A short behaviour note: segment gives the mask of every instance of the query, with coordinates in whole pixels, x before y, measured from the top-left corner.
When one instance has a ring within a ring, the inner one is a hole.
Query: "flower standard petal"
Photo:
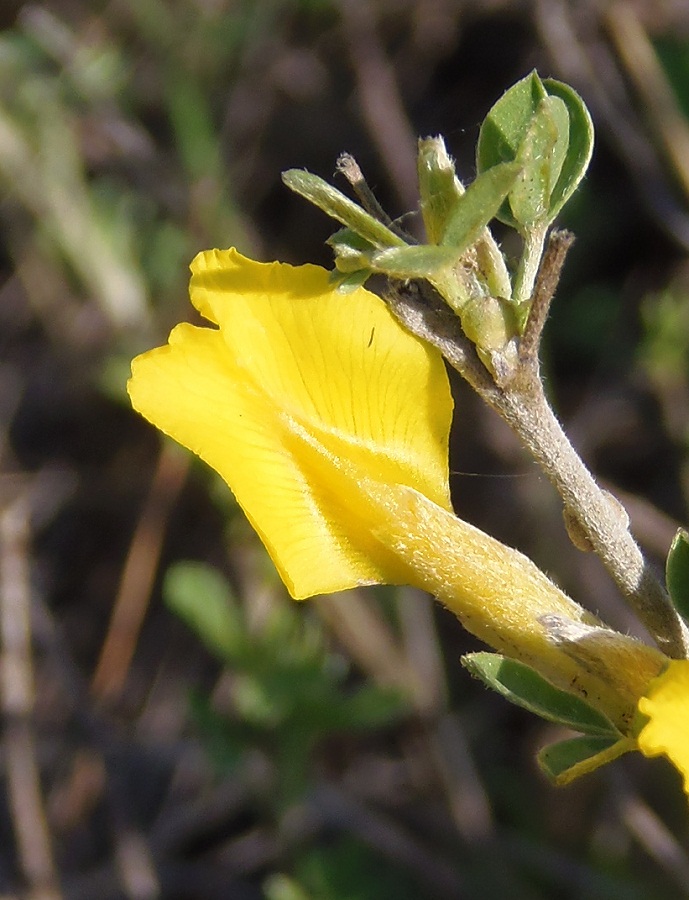
[[[252,263],[232,251],[201,254],[193,264],[192,297],[202,313],[221,327],[217,330],[180,325],[171,334],[169,344],[136,358],[128,388],[134,407],[157,426],[204,459],[225,479],[265,544],[291,594],[297,598],[397,578],[351,538],[323,504],[326,494],[288,437],[297,424],[308,433],[315,426],[343,439],[353,462],[382,480],[414,486],[448,509],[447,440],[453,406],[441,356],[401,329],[378,297],[362,289],[342,298],[329,284],[327,271],[318,268]]]
[[[689,660],[671,660],[663,673],[652,682],[645,696],[638,703],[639,712],[648,718],[638,736],[639,749],[646,756],[666,755],[683,776],[685,792],[689,795]]]
[[[192,264],[191,296],[195,306],[219,325],[230,354],[245,374],[277,409],[303,422],[308,430],[310,422],[348,438],[350,454],[359,454],[382,480],[410,484],[449,509],[447,445],[453,405],[441,355],[405,331],[391,315],[380,298],[362,288],[344,296],[335,290],[325,269],[310,265],[295,267],[280,263],[260,264],[244,258],[234,250],[200,253]]]

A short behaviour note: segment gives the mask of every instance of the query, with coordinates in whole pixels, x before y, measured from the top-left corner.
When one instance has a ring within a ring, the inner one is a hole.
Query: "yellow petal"
[[[685,793],[689,794],[689,660],[671,660],[666,670],[652,682],[645,696],[639,701],[638,708],[643,715],[648,717],[648,721],[643,727],[638,736],[639,749],[646,756],[666,755],[683,776]]]
[[[409,486],[378,482],[348,458],[340,438],[313,426],[310,434],[295,424],[287,439],[295,455],[302,459],[318,487],[319,503],[367,555],[378,561],[385,582],[410,584],[432,593],[457,616],[467,630],[498,651],[533,666],[555,685],[579,695],[601,710],[625,733],[629,733],[638,694],[630,699],[614,677],[590,671],[554,642],[543,620],[554,617],[583,625],[601,625],[598,619],[563,593],[530,559],[454,515]]]
[[[441,356],[402,329],[379,298],[362,288],[343,297],[333,289],[323,268],[253,263],[234,251],[212,251],[200,254],[192,265],[192,302],[219,330],[182,325],[173,330],[167,346],[152,350],[134,360],[128,388],[134,407],[155,425],[200,456],[224,478],[264,542],[291,594],[298,598],[379,581],[400,581],[400,567],[388,556],[377,560],[369,539],[351,533],[330,508],[331,491],[312,474],[291,437],[295,429],[323,432],[345,449],[351,464],[381,482],[413,486],[445,509],[450,509],[446,448],[453,404]]]

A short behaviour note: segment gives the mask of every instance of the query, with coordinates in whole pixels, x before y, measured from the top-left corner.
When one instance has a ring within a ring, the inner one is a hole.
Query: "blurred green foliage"
[[[654,42],[661,63],[671,83],[678,101],[685,115],[689,120],[689,48],[687,41],[675,36],[663,36]]]
[[[229,686],[230,709],[219,713],[209,696],[195,691],[192,707],[207,749],[220,774],[237,773],[258,750],[266,754],[269,785],[263,785],[262,793],[274,828],[294,805],[307,800],[320,779],[314,751],[326,741],[365,732],[375,732],[399,722],[410,713],[410,703],[400,692],[378,687],[371,683],[349,683],[350,669],[344,657],[329,651],[322,625],[296,604],[280,603],[271,608],[259,630],[248,623],[246,612],[219,571],[200,563],[178,563],[168,569],[162,591],[169,608],[186,621],[225,668]],[[372,896],[387,898],[416,896],[393,867],[380,864],[370,850],[345,838],[326,851],[316,848],[297,850],[292,866],[306,893],[295,883],[278,880],[268,892],[266,897],[363,898]]]
[[[644,332],[640,350],[642,363],[652,377],[663,382],[685,382],[689,376],[689,289],[681,278],[660,291],[650,293],[645,297],[642,309]]]

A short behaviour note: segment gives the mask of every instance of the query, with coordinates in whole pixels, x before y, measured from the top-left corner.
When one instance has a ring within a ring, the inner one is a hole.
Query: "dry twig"
[[[418,202],[416,186],[416,140],[401,98],[394,70],[380,42],[375,14],[370,0],[341,0],[340,7],[344,28],[357,85],[361,110],[372,139],[388,172],[397,195],[406,210],[415,210]]]
[[[156,470],[136,528],[134,532],[111,617],[108,631],[92,681],[92,692],[100,701],[112,701],[121,693],[133,655],[150,599],[151,592],[161,553],[167,520],[186,478],[189,460],[166,442],[161,449]]]
[[[44,810],[35,737],[31,717],[34,706],[34,682],[32,669],[29,560],[29,505],[26,493],[8,503],[0,514],[0,634],[2,641],[2,707],[4,718],[4,740],[6,759],[6,772],[13,824],[21,869],[28,885],[30,900],[57,900],[61,897],[53,856],[50,834]]]

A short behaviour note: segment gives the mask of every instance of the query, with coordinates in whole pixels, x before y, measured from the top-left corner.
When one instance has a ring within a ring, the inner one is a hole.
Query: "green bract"
[[[350,199],[319,177],[303,170],[293,169],[284,172],[282,176],[284,184],[320,208],[329,215],[378,248],[404,246],[405,241]]]
[[[512,702],[547,720],[589,735],[604,736],[617,740],[621,734],[603,714],[575,695],[555,687],[532,668],[525,664],[495,653],[487,652],[478,652],[462,656],[462,663],[469,672]]]
[[[549,721],[583,734],[545,746],[537,756],[540,767],[549,778],[557,784],[566,784],[581,776],[590,772],[635,748],[634,740],[624,736],[606,716],[579,697],[555,687],[528,665],[495,653],[481,652],[465,655],[461,662],[474,676],[512,702]]]
[[[432,245],[418,245],[387,249],[371,254],[370,264],[373,271],[383,273],[400,280],[426,278],[456,262],[458,255],[455,248]]]
[[[419,184],[420,206],[428,241],[433,244],[439,244],[446,230],[449,219],[464,192],[464,188],[460,180],[456,177],[454,162],[448,154],[442,137],[431,137],[419,140],[417,166]]]
[[[522,168],[520,163],[500,163],[480,175],[457,200],[447,217],[440,243],[445,247],[452,247],[458,255],[462,253],[478,239],[486,225],[494,218],[505,198],[518,182]]]
[[[540,751],[537,757],[539,765],[544,772],[555,784],[564,785],[612,761],[625,753],[634,749],[634,742],[625,737],[583,736],[561,741],[547,746]]]

